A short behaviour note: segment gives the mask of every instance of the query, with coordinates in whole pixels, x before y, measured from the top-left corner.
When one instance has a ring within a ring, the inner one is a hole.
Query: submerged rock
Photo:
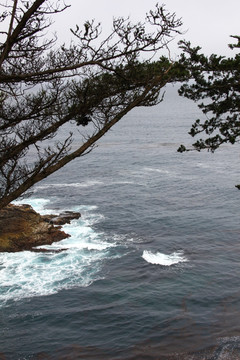
[[[32,248],[41,245],[48,245],[54,242],[62,240],[70,236],[61,230],[61,226],[53,226],[56,225],[62,225],[80,217],[80,213],[68,212],[58,215],[52,215],[42,216],[33,210],[33,208],[29,205],[20,205],[18,206],[10,204],[0,211],[0,252],[14,252],[26,250],[32,250]]]

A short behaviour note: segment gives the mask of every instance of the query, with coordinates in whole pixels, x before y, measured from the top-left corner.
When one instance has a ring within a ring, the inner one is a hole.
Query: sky
[[[182,29],[185,33],[182,37],[178,37],[170,46],[171,52],[171,58],[177,56],[178,51],[177,41],[184,38],[190,41],[195,46],[200,46],[207,55],[214,53],[221,55],[228,56],[233,55],[233,51],[228,48],[227,44],[231,43],[234,39],[230,39],[230,35],[240,35],[240,24],[239,20],[240,8],[240,0],[166,0],[163,3],[159,0],[159,4],[165,4],[165,8],[171,12],[175,12],[178,18],[182,18],[183,25]],[[81,25],[87,20],[96,19],[97,22],[101,22],[103,30],[109,29],[113,17],[124,16],[129,16],[135,22],[143,20],[147,11],[154,8],[157,0],[67,0],[66,2],[72,6],[64,12],[59,15],[55,24],[60,40],[67,42],[71,36],[69,29],[76,24]]]

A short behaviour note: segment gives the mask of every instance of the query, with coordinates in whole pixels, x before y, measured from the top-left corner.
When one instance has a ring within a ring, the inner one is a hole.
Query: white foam
[[[181,262],[185,262],[188,261],[186,257],[183,256],[183,252],[182,251],[178,251],[173,253],[169,255],[162,253],[159,252],[155,253],[150,252],[152,251],[144,250],[143,253],[142,258],[149,263],[159,265],[166,266],[170,266]]]
[[[87,286],[100,277],[98,273],[101,268],[101,261],[106,254],[99,252],[91,253],[87,251],[78,251],[67,251],[59,253],[44,253],[24,252],[12,254],[0,254],[1,268],[1,285],[0,304],[4,305],[7,300],[17,300],[28,297],[50,295],[58,292],[62,289],[66,289],[78,286]]]
[[[165,174],[169,174],[169,171],[164,169],[153,168],[149,167],[144,167],[144,168],[143,170],[147,172],[155,172]]]
[[[50,201],[49,199],[39,198],[24,198],[26,199],[16,200],[13,202],[15,205],[28,204],[32,206],[34,210],[43,215],[47,213],[47,214],[54,213],[53,209],[52,211],[48,209],[47,211],[45,208],[45,206],[50,203]]]
[[[93,230],[90,226],[88,226],[87,222],[82,219],[72,221],[72,223],[64,225],[61,229],[71,236],[59,242],[54,243],[51,245],[46,246],[42,246],[36,247],[42,249],[55,250],[68,249],[77,249],[79,250],[84,249],[93,250],[97,250],[101,251],[115,246],[115,243],[106,242],[104,239],[105,235],[104,233],[98,233]]]
[[[93,212],[97,208],[94,206],[88,206],[82,205],[73,209],[78,210],[83,213],[81,218],[63,226],[63,230],[72,236],[68,238],[50,245],[42,246],[37,248],[49,250],[46,252],[32,252],[28,251],[13,253],[0,253],[0,268],[1,278],[0,307],[6,305],[8,300],[17,300],[29,297],[49,295],[56,293],[63,289],[69,289],[75,287],[88,286],[93,282],[105,276],[101,272],[104,262],[109,259],[116,258],[123,255],[122,251],[110,251],[117,245],[114,239],[107,240],[107,236],[104,233],[96,232],[90,224],[102,217],[98,214]],[[44,205],[47,205],[49,201],[44,199],[36,199],[31,198],[14,203],[28,203],[37,211],[41,210],[41,213],[50,211],[44,209]]]
[[[42,189],[46,189],[56,187],[60,188],[69,187],[81,188],[82,187],[89,187],[97,185],[99,185],[103,184],[103,182],[95,180],[90,180],[85,182],[79,183],[57,183],[41,185],[36,186],[36,190]]]
[[[110,181],[106,184],[109,185],[122,185],[131,184],[135,184],[135,182],[133,181],[128,181],[122,180],[122,181],[120,180],[118,181]]]

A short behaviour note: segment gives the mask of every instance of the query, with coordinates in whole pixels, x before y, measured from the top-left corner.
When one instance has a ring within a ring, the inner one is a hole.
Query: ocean
[[[213,360],[240,359],[240,225],[239,221],[240,205],[240,192],[234,186],[240,183],[239,161],[240,157],[239,145],[225,145],[213,154],[205,151],[200,152],[177,153],[180,144],[190,145],[193,139],[187,134],[194,120],[203,116],[194,102],[177,96],[177,86],[170,85],[167,89],[164,101],[155,107],[134,109],[102,139],[91,153],[74,161],[50,177],[35,186],[30,197],[17,202],[28,203],[41,213],[58,213],[65,210],[80,211],[82,216],[62,229],[72,237],[46,247],[50,252],[38,252],[0,253],[0,359],[22,360],[45,359],[139,360],[164,359],[208,359]],[[59,253],[54,250],[65,249]]]

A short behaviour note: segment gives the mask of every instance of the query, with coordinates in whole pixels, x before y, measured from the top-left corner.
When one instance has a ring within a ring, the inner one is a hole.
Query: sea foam
[[[145,250],[143,252],[142,258],[149,263],[157,265],[168,266],[170,266],[181,262],[185,262],[188,261],[186,257],[183,256],[183,252],[181,251],[173,252],[173,253],[169,255],[162,253],[159,252],[155,253],[150,252],[152,251]]]
[[[96,206],[82,206],[73,209],[82,212],[82,217],[69,224],[63,225],[63,230],[71,236],[61,241],[53,243],[52,245],[39,246],[38,249],[44,249],[48,252],[36,252],[26,251],[14,253],[0,253],[0,266],[1,276],[0,299],[0,307],[6,305],[9,300],[19,300],[27,297],[50,295],[56,293],[63,289],[68,289],[76,287],[85,287],[90,285],[91,283],[104,277],[101,271],[106,260],[120,256],[118,252],[110,249],[117,247],[115,241],[107,241],[106,235],[95,230],[92,226],[95,223],[99,222],[102,218],[101,214],[94,213]],[[51,212],[43,208],[50,203],[47,199],[29,198],[28,200],[15,202],[19,204],[24,202],[32,205],[34,209],[42,214]]]
[[[80,183],[76,182],[70,183],[57,183],[40,185],[36,186],[35,190],[43,189],[56,188],[63,188],[67,187],[74,188],[81,188],[90,187],[103,184],[103,182],[95,180],[88,180],[88,181]]]

